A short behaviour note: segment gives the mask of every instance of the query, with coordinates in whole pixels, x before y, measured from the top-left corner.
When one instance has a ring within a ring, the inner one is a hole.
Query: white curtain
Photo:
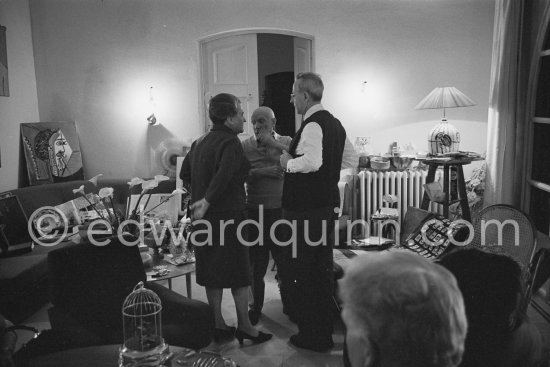
[[[523,136],[523,121],[517,117],[518,110],[517,105],[519,97],[523,95],[519,88],[518,80],[522,13],[524,0],[496,0],[493,41],[488,119],[487,166],[486,187],[484,197],[484,205],[504,203],[519,207],[520,197],[518,190],[521,186],[520,175],[521,170],[522,140],[517,138]]]

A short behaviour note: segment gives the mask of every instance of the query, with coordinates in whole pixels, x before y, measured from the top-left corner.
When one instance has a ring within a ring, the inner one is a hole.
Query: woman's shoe
[[[238,329],[237,328],[235,335],[235,336],[238,340],[240,345],[242,345],[244,340],[248,339],[252,341],[255,345],[256,344],[262,343],[271,339],[272,338],[272,334],[266,333],[261,332],[263,331],[259,331],[258,335],[254,337]]]
[[[226,329],[215,328],[212,335],[215,342],[218,342],[232,339],[235,335],[236,329],[235,327],[229,327]]]

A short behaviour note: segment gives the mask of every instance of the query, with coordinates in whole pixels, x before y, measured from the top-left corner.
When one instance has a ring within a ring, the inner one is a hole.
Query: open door
[[[310,39],[303,38],[299,37],[294,37],[294,70],[295,76],[299,73],[312,71],[312,43]],[[296,126],[296,131],[300,128],[301,122],[301,115],[296,114],[295,118]]]
[[[252,134],[253,130],[250,121],[251,113],[259,106],[258,77],[257,38],[255,33],[222,37],[202,44],[203,60],[204,64],[203,75],[204,107],[206,111],[203,115],[205,119],[205,130],[208,131],[211,124],[207,111],[207,104],[211,97],[223,92],[232,94],[240,98],[246,121],[244,128],[244,134]]]
[[[294,76],[300,72],[313,71],[312,36],[291,31],[250,29],[233,31],[226,35],[219,34],[200,41],[201,57],[201,70],[202,102],[201,113],[204,123],[205,131],[209,130],[211,123],[209,119],[206,106],[210,98],[218,93],[225,92],[236,95],[241,101],[247,122],[244,128],[244,134],[253,135],[253,130],[250,121],[251,113],[259,106],[260,100],[258,74],[258,33],[270,33],[287,35],[293,38],[293,50],[287,50],[293,53],[294,64],[293,66]],[[295,133],[301,124],[301,117],[295,115]],[[290,90],[281,90],[280,93],[284,93],[290,104]]]

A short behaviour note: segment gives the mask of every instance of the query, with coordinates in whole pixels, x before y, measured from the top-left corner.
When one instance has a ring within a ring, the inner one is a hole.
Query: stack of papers
[[[372,236],[367,238],[361,239],[353,239],[352,242],[353,245],[362,247],[363,246],[380,246],[384,245],[393,244],[395,241],[391,239],[386,238],[382,237]]]

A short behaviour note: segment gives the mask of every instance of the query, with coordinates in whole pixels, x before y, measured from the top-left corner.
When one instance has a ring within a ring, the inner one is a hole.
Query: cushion
[[[402,243],[403,246],[423,256],[428,259],[436,259],[440,257],[457,246],[451,244],[451,239],[458,241],[463,241],[467,236],[469,229],[465,224],[452,225],[452,221],[440,215],[434,214],[425,218],[417,227]]]
[[[48,254],[49,277],[51,288],[51,301],[55,306],[66,310],[70,310],[80,323],[86,324],[92,330],[101,335],[101,331],[110,329],[105,325],[113,325],[116,330],[121,322],[121,306],[127,296],[138,282],[147,280],[139,252],[136,246],[127,247],[114,240],[111,244],[101,247],[86,243],[69,246],[63,249],[52,251]],[[94,310],[94,314],[89,313],[90,308]]]
[[[402,243],[408,238],[410,234],[414,231],[429,218],[434,216],[434,213],[418,208],[409,206],[406,213],[401,225],[400,234],[400,239]]]

